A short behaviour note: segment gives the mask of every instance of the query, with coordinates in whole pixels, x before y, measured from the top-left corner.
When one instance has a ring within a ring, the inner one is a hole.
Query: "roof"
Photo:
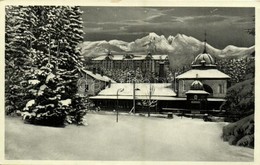
[[[230,77],[224,73],[216,69],[207,69],[203,70],[199,69],[192,69],[176,77],[176,79],[200,79],[204,78],[211,79],[229,79]]]
[[[111,84],[110,88],[107,88],[99,92],[98,96],[116,96],[118,91],[121,89],[125,89],[121,92],[118,92],[118,95],[121,96],[131,96],[131,99],[133,96],[133,83],[113,83],[115,84]],[[157,96],[160,97],[165,96],[169,97],[176,96],[176,94],[173,90],[171,86],[171,83],[151,83],[151,87],[152,95],[153,97]],[[147,98],[149,97],[150,85],[150,83],[136,83],[135,86],[135,93],[136,97],[143,96]]]
[[[170,101],[171,100],[186,100],[186,98],[171,97],[169,96],[170,97],[164,96],[153,96],[152,95],[151,100],[166,100]],[[98,95],[96,96],[92,96],[88,98],[93,99],[105,99],[116,100],[117,98],[117,96],[103,96]],[[118,96],[118,100],[133,100],[133,96],[120,96],[122,95]],[[138,100],[148,100],[149,98],[145,96],[136,96],[135,99]]]
[[[126,58],[126,56],[124,55],[110,55],[111,58],[109,59],[114,60],[145,60],[147,56],[148,55],[135,55],[131,56],[134,58]],[[168,55],[152,55],[152,58],[155,60],[166,60],[168,59]],[[106,60],[107,55],[103,55],[92,59],[94,61],[99,61]]]
[[[204,90],[203,85],[200,81],[196,80],[193,82],[192,83],[190,89],[193,90]]]
[[[152,95],[151,100],[157,100],[174,101],[185,101],[188,99],[185,97],[168,97],[164,96],[162,97],[154,96],[153,96]],[[98,96],[94,96],[88,97],[91,99],[97,100],[101,99],[100,100],[104,99],[115,100],[117,99],[117,96],[108,96],[96,95]],[[118,98],[118,100],[133,100],[133,96],[121,96],[121,94]],[[216,101],[222,101],[220,102],[226,101],[225,99],[221,98],[207,98],[207,101],[211,101],[209,102]],[[136,96],[135,99],[138,100],[147,100],[147,97],[141,96]]]
[[[192,63],[192,67],[194,68],[201,67],[206,67],[204,66],[209,67],[216,67],[215,61],[214,60],[210,54],[206,53],[200,53],[194,60]]]
[[[108,77],[103,75],[102,77],[101,75],[97,73],[95,74],[92,72],[88,70],[82,70],[89,76],[90,76],[95,79],[98,80],[102,81],[107,82],[111,81],[111,83],[115,83],[117,82]]]
[[[209,93],[203,90],[190,90],[185,93],[186,94],[207,94],[208,96]]]
[[[226,101],[226,99],[222,98],[207,98],[207,101]]]

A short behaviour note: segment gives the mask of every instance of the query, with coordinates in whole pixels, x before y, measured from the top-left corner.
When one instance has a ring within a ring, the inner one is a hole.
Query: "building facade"
[[[114,55],[110,53],[109,54],[100,56],[93,59],[92,60],[93,67],[103,69],[119,69],[123,70],[128,69],[135,69],[140,68],[140,70],[144,73],[148,72],[153,73],[158,75],[163,73],[166,67],[170,66],[169,65],[168,55],[153,55],[149,53],[148,55],[136,55],[132,54],[118,55]]]
[[[116,83],[116,82],[108,77],[98,73],[91,71],[87,70],[83,70],[82,76],[81,77],[78,81],[78,94],[82,96],[93,96],[97,95],[100,91],[104,89],[112,83]]]

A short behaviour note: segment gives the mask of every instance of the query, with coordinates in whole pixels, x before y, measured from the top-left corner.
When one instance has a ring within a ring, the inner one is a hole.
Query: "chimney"
[[[102,69],[100,74],[101,74],[102,77],[104,75],[104,71]]]
[[[111,86],[111,80],[109,80],[108,83],[108,88],[112,87]]]
[[[96,74],[96,68],[94,66],[93,70],[93,74]]]

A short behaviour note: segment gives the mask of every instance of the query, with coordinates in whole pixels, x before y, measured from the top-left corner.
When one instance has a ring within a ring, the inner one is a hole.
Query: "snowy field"
[[[9,160],[23,159],[24,160],[125,160],[132,161],[137,160],[141,161],[145,160],[156,161],[253,161],[253,157],[254,149],[232,146],[227,143],[222,141],[221,137],[222,129],[225,123],[204,122],[200,119],[181,118],[174,116],[174,119],[170,119],[154,117],[133,116],[120,114],[118,123],[116,123],[116,116],[113,114],[102,114],[88,113],[87,118],[88,126],[79,126],[71,125],[64,128],[56,128],[30,125],[25,123],[19,118],[6,117],[5,124],[6,129],[5,133],[5,158]]]

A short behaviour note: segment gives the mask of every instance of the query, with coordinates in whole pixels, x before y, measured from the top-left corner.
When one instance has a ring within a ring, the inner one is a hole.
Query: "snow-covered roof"
[[[151,100],[170,100],[168,101],[173,100],[186,100],[186,98],[171,97],[169,96],[170,97],[164,96],[153,96],[152,95]],[[106,96],[98,95],[96,96],[92,96],[88,98],[93,99],[107,99],[116,100],[117,98],[117,96]],[[133,96],[121,96],[121,94],[118,98],[118,100],[133,100]],[[148,100],[149,98],[145,96],[136,96],[135,99],[138,100]]]
[[[131,83],[112,83],[109,89],[107,86],[107,88],[101,91],[98,95],[99,96],[115,96],[117,95],[117,91],[121,89],[125,89],[121,92],[118,92],[118,95],[121,96],[133,96],[133,84]],[[151,86],[152,96],[160,96],[158,97],[165,96],[176,96],[176,94],[173,90],[171,86],[171,83],[152,83]],[[149,83],[136,83],[135,86],[135,94],[138,98],[140,96],[149,97],[150,85]]]
[[[152,95],[151,100],[158,100],[175,101],[185,101],[188,99],[185,97],[172,97],[168,96],[170,97],[164,96],[153,96]],[[117,96],[110,96],[99,95],[95,96],[92,96],[88,98],[93,99],[99,100],[98,99],[102,100],[105,99],[116,100],[117,98]],[[118,100],[133,100],[133,96],[123,96],[119,95]],[[207,101],[214,102],[212,101],[217,101],[221,102],[226,101],[225,99],[221,98],[207,98]],[[135,99],[138,100],[147,100],[148,98],[144,96],[136,96]]]
[[[111,55],[111,59],[114,60],[145,60],[147,56],[148,55],[134,55],[133,58],[125,58],[125,55]],[[152,58],[155,60],[166,60],[168,57],[168,55],[152,55]],[[101,61],[106,59],[107,55],[103,55],[92,59],[94,61]]]
[[[168,58],[168,55],[152,55],[153,59],[158,60],[164,60]]]
[[[223,101],[221,102],[226,101],[226,99],[220,98],[207,98],[207,101]]]
[[[207,69],[203,70],[199,69],[192,69],[176,77],[176,79],[197,79],[195,78],[199,79],[201,78],[218,79],[229,79],[230,77],[224,73],[216,69]]]
[[[88,70],[83,70],[86,74],[94,78],[94,79],[102,81],[107,82],[111,81],[111,83],[115,83],[117,82],[108,77],[103,75],[103,76],[97,73],[95,74],[92,72]]]
[[[186,94],[209,94],[209,93],[203,90],[190,90],[185,93]]]

